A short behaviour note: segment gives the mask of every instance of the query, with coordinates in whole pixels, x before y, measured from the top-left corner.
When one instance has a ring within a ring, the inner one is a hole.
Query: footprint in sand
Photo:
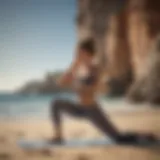
[[[11,160],[12,159],[10,154],[8,153],[0,153],[0,160]]]
[[[81,154],[83,155],[78,155],[77,160],[89,160],[90,159],[87,155]]]

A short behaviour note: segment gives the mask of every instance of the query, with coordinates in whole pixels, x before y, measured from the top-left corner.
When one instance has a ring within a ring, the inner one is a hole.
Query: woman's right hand
[[[80,66],[81,62],[80,58],[79,57],[75,57],[74,61],[73,61],[68,70],[64,73],[60,79],[58,79],[56,84],[59,86],[63,87],[69,85],[71,85],[73,81],[74,77],[73,75],[76,73],[78,67]]]
[[[59,77],[61,78],[56,81],[57,86],[64,87],[71,84],[73,78],[72,73],[68,72],[67,72],[63,74],[62,77]]]

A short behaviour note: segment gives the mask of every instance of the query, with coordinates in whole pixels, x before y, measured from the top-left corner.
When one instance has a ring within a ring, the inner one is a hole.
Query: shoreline
[[[140,107],[130,106],[120,108],[116,107],[112,108],[111,107],[107,107],[103,105],[102,108],[103,111],[107,114],[108,114],[112,116],[121,115],[121,114],[125,116],[129,115],[142,114],[159,114],[160,116],[160,108],[156,107],[155,108],[150,106],[147,107],[143,106]],[[10,116],[4,117],[0,117],[0,122],[5,122],[3,121],[7,122],[11,121],[13,122],[14,120],[14,122],[22,120],[24,121],[28,121],[29,119],[34,120],[43,120],[45,121],[50,119],[49,114],[49,112],[46,113],[49,115],[44,114],[36,116],[32,115],[33,116],[29,115],[25,115],[19,116],[21,115],[14,116],[8,117]],[[68,118],[70,117],[69,115]]]

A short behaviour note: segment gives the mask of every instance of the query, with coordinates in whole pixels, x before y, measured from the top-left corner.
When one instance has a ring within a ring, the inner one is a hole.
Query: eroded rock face
[[[135,101],[139,101],[148,100],[153,102],[158,101],[159,89],[154,83],[159,84],[160,79],[159,74],[160,70],[159,69],[159,56],[157,37],[160,31],[160,0],[111,0],[78,0],[78,14],[77,23],[78,39],[80,40],[84,39],[88,37],[94,37],[96,41],[98,57],[101,61],[102,68],[103,68],[102,72],[106,78],[108,83],[110,87],[109,92],[115,94],[119,94],[128,92],[128,97]],[[156,63],[153,57],[156,57]]]
[[[155,104],[160,103],[160,35],[159,35],[152,44],[152,45],[148,52],[148,61],[145,63],[147,64],[146,73],[143,77],[134,83],[128,95],[129,95],[130,98],[135,101],[147,101]]]
[[[119,94],[124,93],[127,87],[130,83],[131,77],[131,69],[129,48],[127,39],[126,24],[127,22],[125,18],[126,14],[124,10],[126,3],[126,1],[116,0],[108,1],[110,0],[99,0],[101,1],[93,0],[79,0],[78,3],[79,9],[77,21],[78,35],[79,40],[82,40],[88,37],[95,37],[98,56],[97,57],[101,62],[103,70],[103,74],[107,77],[110,88],[110,93],[115,94]]]
[[[131,0],[128,7],[129,12],[128,23],[129,24],[128,29],[128,38],[130,46],[131,52],[131,56],[132,68],[134,75],[134,81],[128,93],[128,96],[131,100],[136,101],[149,101],[153,103],[158,102],[159,96],[159,87],[155,87],[160,81],[159,73],[160,71],[159,65],[160,61],[159,60],[160,58],[158,48],[158,44],[159,38],[157,38],[157,36],[160,32],[160,1],[156,0],[145,0],[137,1]]]
[[[147,68],[145,68],[146,72],[143,76],[136,81],[134,83],[130,89],[130,90],[128,93],[128,97],[132,100],[138,102],[147,101],[155,104],[160,103],[160,36],[158,36],[153,43],[151,48],[149,49],[148,54],[148,59],[146,63]]]
[[[149,59],[150,57],[149,63],[149,67],[147,68],[149,68],[146,81],[147,84],[146,85],[147,88],[146,93],[147,95],[146,96],[149,101],[153,103],[160,103],[160,34],[155,41],[154,45],[153,43],[153,49],[152,47],[150,52]]]

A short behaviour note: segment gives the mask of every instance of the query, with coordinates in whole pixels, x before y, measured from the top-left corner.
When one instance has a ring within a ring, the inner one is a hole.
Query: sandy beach
[[[24,151],[16,145],[16,141],[21,138],[34,139],[46,139],[52,137],[52,128],[50,120],[43,120],[31,119],[30,118],[26,119],[5,121],[0,121],[0,160],[62,160],[122,160],[160,160],[160,148],[147,148],[120,146],[121,145],[114,146],[102,147],[98,147],[76,148],[57,148],[49,150]],[[108,114],[113,122],[122,132],[131,131],[135,131],[143,133],[150,132],[160,137],[160,109],[151,109],[149,110],[129,112],[112,112],[108,113]],[[81,139],[84,138],[95,138],[103,136],[91,123],[85,120],[72,119],[65,121],[64,126],[64,135],[66,139],[77,138]]]

